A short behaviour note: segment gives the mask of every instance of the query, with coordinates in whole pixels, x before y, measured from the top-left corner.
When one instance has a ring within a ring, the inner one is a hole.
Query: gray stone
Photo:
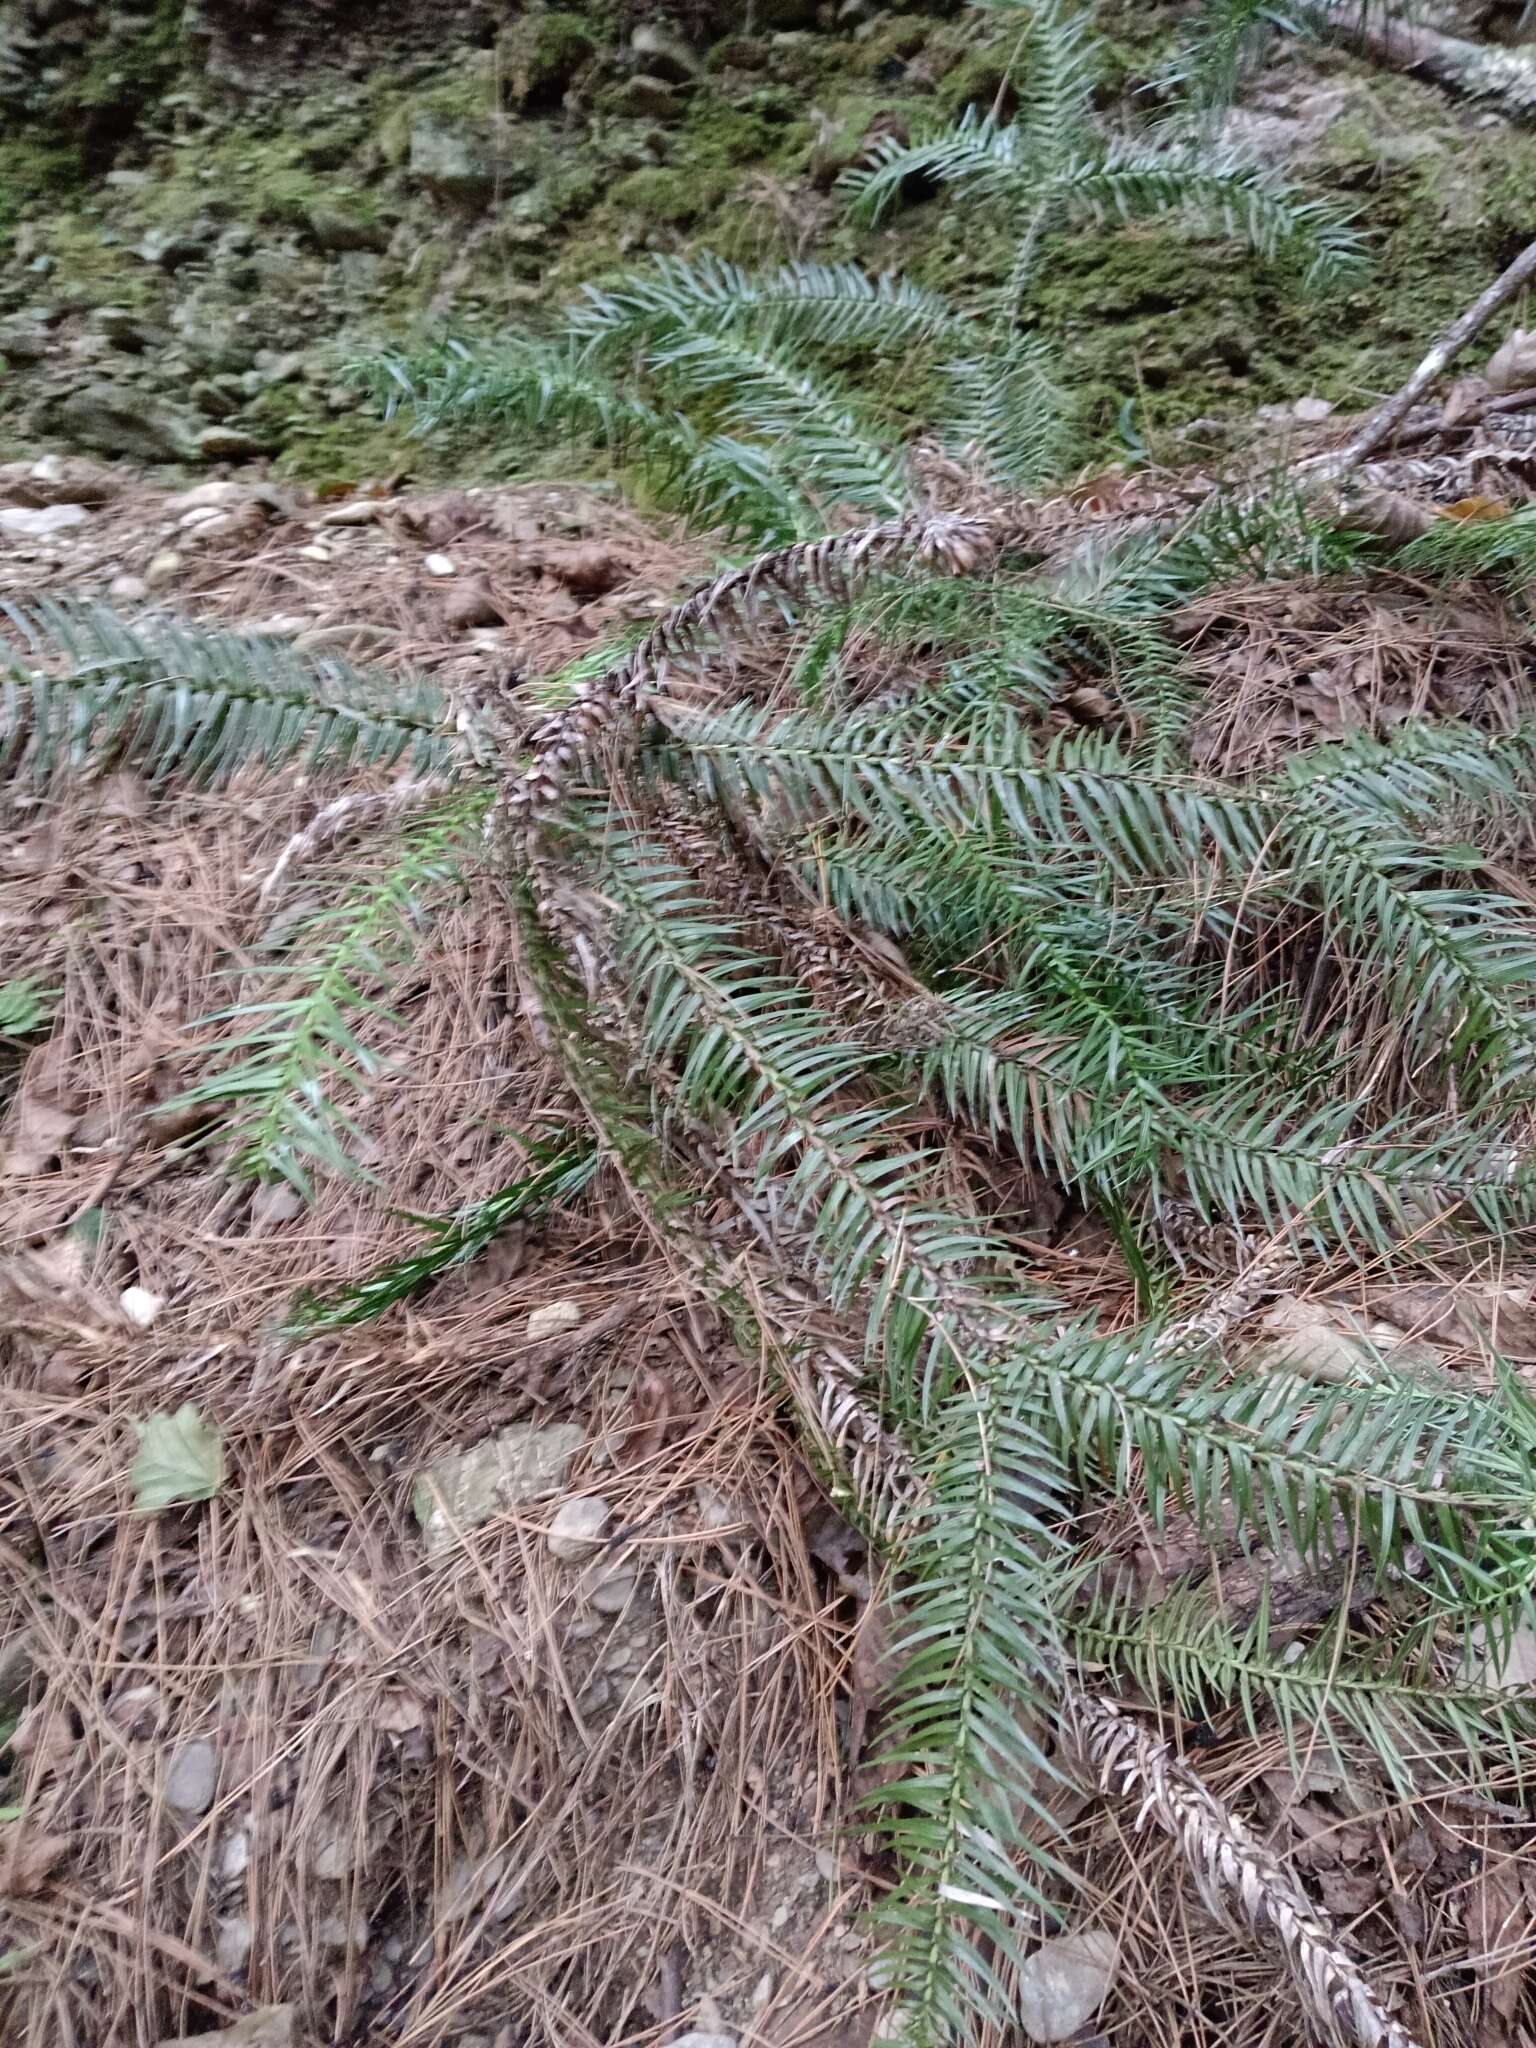
[[[360,1952],[367,1947],[370,1925],[367,1915],[359,1909],[347,1914],[337,1912],[326,1916],[316,1928],[317,1939],[324,1948],[337,1951],[350,1950]]]
[[[215,1944],[215,1956],[221,1968],[227,1972],[234,1972],[243,1969],[251,1951],[253,1936],[253,1926],[250,1918],[241,1914],[219,1921]]]
[[[121,572],[113,578],[109,585],[108,594],[114,602],[126,604],[141,602],[149,596],[149,586],[143,579],[128,572]]]
[[[305,224],[316,245],[329,252],[383,251],[388,245],[389,231],[384,224],[344,198],[338,197],[318,200],[305,213]]]
[[[595,1576],[588,1590],[589,1604],[600,1614],[620,1614],[629,1606],[634,1597],[638,1580],[637,1572],[631,1567],[616,1567]]]
[[[177,410],[153,400],[134,388],[98,381],[65,394],[48,410],[48,424],[52,429],[79,446],[97,453],[156,463],[188,460],[197,452],[194,424]]]
[[[636,27],[631,38],[631,49],[642,71],[661,79],[684,84],[698,76],[702,68],[699,58],[680,38],[661,25],[648,23]]]
[[[676,2038],[669,2044],[669,2048],[738,2048],[738,2038],[730,2033],[694,2030]]]
[[[666,119],[678,113],[680,103],[676,86],[660,77],[642,73],[632,76],[618,87],[609,102],[613,112],[621,116],[640,119]]]
[[[143,260],[167,271],[173,271],[204,256],[207,245],[204,232],[194,229],[152,229],[137,246],[135,253]]]
[[[24,319],[0,324],[0,355],[9,363],[16,366],[33,364],[45,360],[49,347],[48,330],[40,324]]]
[[[110,306],[97,309],[92,322],[100,334],[116,348],[135,354],[141,354],[149,350],[161,350],[170,344],[171,338],[168,330],[121,307]]]
[[[583,1430],[575,1424],[521,1425],[504,1430],[467,1451],[437,1460],[418,1475],[413,1492],[413,1507],[430,1551],[453,1544],[458,1532],[478,1526],[505,1509],[543,1498],[564,1486],[571,1462],[586,1438]]]
[[[85,523],[89,515],[83,506],[71,504],[59,504],[34,509],[16,508],[0,510],[0,531],[16,539],[40,539]]]
[[[207,1739],[199,1739],[182,1746],[173,1756],[165,1786],[166,1803],[179,1812],[195,1816],[206,1812],[213,1802],[218,1777],[218,1756],[214,1743]]]
[[[547,1542],[551,1554],[562,1561],[573,1563],[583,1561],[601,1547],[604,1533],[612,1511],[608,1500],[600,1496],[575,1497],[563,1503],[551,1522]]]
[[[472,126],[431,114],[422,114],[413,123],[410,133],[408,168],[412,176],[443,197],[481,203],[497,190],[502,169],[501,154],[488,128]]]
[[[196,454],[199,459],[212,461],[245,459],[269,452],[272,445],[270,440],[223,424],[216,424],[203,429],[196,434]]]
[[[306,627],[295,636],[293,643],[297,651],[303,653],[355,654],[378,653],[396,645],[397,635],[390,627],[363,622]]]

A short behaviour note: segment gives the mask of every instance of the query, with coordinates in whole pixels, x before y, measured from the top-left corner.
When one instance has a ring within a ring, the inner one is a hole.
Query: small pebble
[[[577,1303],[567,1300],[559,1300],[544,1305],[530,1312],[526,1328],[528,1341],[539,1342],[579,1327],[582,1320],[582,1311]]]
[[[218,1762],[216,1748],[210,1740],[201,1739],[182,1746],[173,1757],[165,1786],[166,1803],[181,1814],[198,1815],[205,1813],[212,1804],[216,1787]]]
[[[182,565],[182,556],[174,550],[159,551],[150,561],[145,576],[145,581],[150,591],[161,589],[176,580]]]
[[[297,551],[300,558],[318,562],[329,562],[332,558],[331,550],[316,543],[311,543],[301,548]]]
[[[427,574],[437,577],[448,577],[456,574],[455,565],[451,557],[440,553],[426,555],[423,561],[423,567]]]
[[[123,1291],[120,1297],[120,1305],[127,1319],[138,1329],[147,1330],[154,1322],[164,1304],[164,1298],[138,1286],[131,1286]]]
[[[551,1554],[563,1562],[582,1562],[599,1548],[611,1513],[610,1502],[599,1496],[573,1498],[563,1503],[551,1522],[547,1542]]]
[[[225,1972],[234,1972],[243,1968],[249,1956],[253,1938],[252,1920],[241,1914],[219,1922],[215,1945],[216,1960]]]
[[[142,602],[149,594],[149,586],[141,577],[123,571],[113,578],[109,586],[108,594],[116,602],[124,604]]]
[[[635,1572],[627,1569],[617,1569],[595,1578],[589,1589],[590,1604],[600,1613],[620,1614],[629,1604],[634,1595],[637,1579]]]

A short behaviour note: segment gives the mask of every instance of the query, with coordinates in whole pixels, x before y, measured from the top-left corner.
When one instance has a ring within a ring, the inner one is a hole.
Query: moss
[[[875,32],[856,44],[856,52],[850,70],[877,80],[887,76],[891,66],[903,66],[925,48],[932,32],[932,24],[921,20],[894,18],[881,23]]]
[[[694,221],[720,203],[726,188],[726,180],[719,174],[704,170],[660,166],[633,171],[611,188],[610,207],[621,215],[656,225],[681,226]]]
[[[511,100],[526,111],[556,106],[575,75],[597,51],[590,29],[580,15],[560,10],[527,14],[504,33],[500,44]]]
[[[939,111],[947,118],[955,118],[971,107],[986,111],[1000,103],[1003,116],[1009,116],[1017,104],[1017,95],[1011,82],[1006,52],[997,45],[971,51],[959,58],[940,79],[935,91],[935,100]]]
[[[0,136],[0,249],[8,248],[18,223],[27,207],[44,203],[55,205],[68,198],[80,185],[84,172],[78,147],[64,138],[35,127],[25,127]]]

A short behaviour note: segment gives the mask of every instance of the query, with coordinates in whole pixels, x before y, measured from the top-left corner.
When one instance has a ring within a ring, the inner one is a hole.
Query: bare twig
[[[1536,276],[1536,241],[1532,242],[1431,346],[1407,382],[1378,408],[1349,443],[1302,468],[1311,478],[1331,481],[1356,467],[1385,442],[1450,363],[1502,306]]]

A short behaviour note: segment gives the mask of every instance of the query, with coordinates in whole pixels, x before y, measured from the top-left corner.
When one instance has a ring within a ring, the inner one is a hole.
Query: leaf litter
[[[72,1087],[0,1176],[1,1284],[23,1309],[6,1338],[6,1604],[0,1640],[39,1643],[5,1777],[24,1813],[0,1933],[28,2048],[109,2038],[447,2042],[472,2029],[643,2043],[688,2032],[758,2043],[861,2040],[877,1999],[859,1911],[889,1878],[874,1840],[835,1831],[878,1709],[885,1644],[874,1567],[799,1463],[761,1369],[670,1272],[602,1170],[555,1208],[517,1219],[514,1257],[449,1265],[421,1254],[421,1220],[460,1218],[526,1179],[537,1159],[518,1136],[582,1128],[519,1014],[518,971],[492,891],[476,891],[424,943],[406,1003],[367,1025],[394,1078],[362,1114],[377,1188],[321,1177],[313,1208],[223,1180],[218,1157],[152,1120],[196,1067],[211,975],[262,933],[249,886],[327,792],[240,783],[216,797],[148,790],[119,776],[121,802],[66,797],[12,874],[26,900],[0,928],[0,981],[28,976],[58,992],[42,1079],[67,1055]],[[1516,2048],[1532,1932],[1521,1868],[1531,1826],[1498,1792],[1401,1800],[1367,1777],[1352,1791],[1232,1716],[1184,1731],[1210,1783],[1293,1853],[1386,1989],[1439,2043]],[[1443,707],[1499,727],[1516,701],[1525,630],[1489,604],[1450,614],[1409,585],[1384,583],[1364,619],[1324,587],[1227,593],[1190,620],[1189,643],[1206,679],[1211,759],[1240,773],[1314,735]],[[1090,1921],[1039,1928],[1033,1975],[1064,1954],[1086,2034],[1210,2048],[1284,2020],[1271,1962],[1234,1944],[1189,1896],[1174,1848],[1128,1833],[1125,1815],[1086,1796],[1061,1803],[1065,1856],[1094,1874]],[[412,1509],[422,1474],[509,1429],[575,1431],[564,1479],[537,1497],[508,1500],[430,1555]],[[1530,1298],[1498,1275],[1482,1293],[1338,1303],[1313,1322],[1434,1341],[1457,1369],[1484,1369],[1493,1330],[1522,1332]],[[1294,1559],[1174,1558],[1175,1525],[1157,1570],[1217,1569],[1238,1613],[1292,1581],[1299,1628],[1355,1594],[1333,1583],[1311,1607]],[[382,1320],[287,1329],[296,1301],[339,1303],[380,1273],[396,1291]],[[103,886],[98,928],[76,949],[62,938],[63,848]],[[563,1504],[599,1493],[606,1513],[566,1556],[548,1538]],[[197,600],[234,615],[254,586],[208,559]],[[1085,1300],[1112,1304],[1125,1276],[1097,1255],[1076,1268]],[[149,1472],[120,1451],[150,1417]],[[125,1296],[178,1310],[133,1317]],[[1065,1992],[1040,2023],[1067,2027]],[[221,2034],[208,2020],[255,2006]]]

